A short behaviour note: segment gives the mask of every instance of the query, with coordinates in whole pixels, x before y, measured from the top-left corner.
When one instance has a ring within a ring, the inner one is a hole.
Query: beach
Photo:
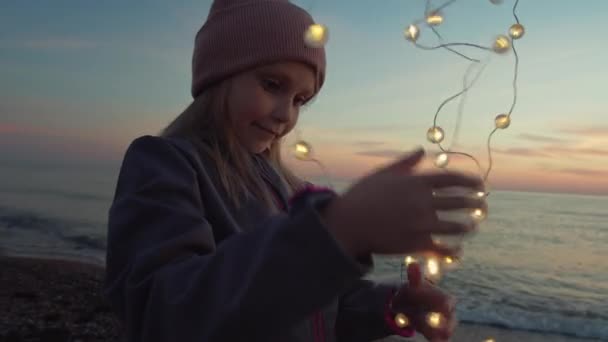
[[[56,259],[23,258],[0,256],[0,306],[9,310],[0,310],[0,341],[116,341],[120,339],[120,328],[107,303],[101,296],[100,290],[103,279],[104,269],[99,265]],[[583,341],[587,342],[595,340],[573,338],[557,335],[526,332],[473,324],[460,324],[452,341],[457,342],[484,341],[490,337],[499,342],[524,341],[528,342],[543,341]],[[381,340],[385,342],[408,341],[401,338],[392,337]],[[410,341],[426,341],[419,336]]]
[[[80,341],[85,342],[118,341],[120,334],[119,326],[106,302],[101,298],[100,291],[103,279],[104,269],[95,265],[70,261],[28,258],[0,257],[0,308],[0,341],[23,342],[30,341],[73,342]]]

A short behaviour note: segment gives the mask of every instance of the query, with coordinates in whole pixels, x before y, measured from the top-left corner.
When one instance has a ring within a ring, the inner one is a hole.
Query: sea
[[[464,241],[464,254],[454,269],[445,272],[438,285],[458,299],[457,315],[460,321],[514,329],[558,334],[574,337],[608,341],[608,197],[563,194],[493,191],[488,198],[488,217],[481,225],[478,233]],[[30,163],[9,163],[0,165],[0,254],[71,259],[103,264],[105,257],[107,216],[113,197],[120,164],[104,165],[49,165]],[[370,278],[394,282],[401,280],[403,256],[375,256],[376,267]]]

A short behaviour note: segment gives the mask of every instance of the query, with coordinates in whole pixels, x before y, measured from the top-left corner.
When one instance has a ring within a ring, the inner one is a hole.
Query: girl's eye
[[[302,106],[303,105],[307,102],[305,98],[303,97],[299,97],[295,99],[294,100],[294,104],[298,106]]]
[[[280,88],[280,84],[278,81],[271,79],[263,79],[262,82],[264,88],[269,91],[278,91]]]

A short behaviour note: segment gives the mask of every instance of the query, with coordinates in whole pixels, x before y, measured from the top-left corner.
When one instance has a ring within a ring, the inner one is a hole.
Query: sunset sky
[[[133,2],[117,1],[1,1],[0,6],[0,163],[53,162],[119,163],[128,144],[137,136],[156,133],[189,104],[191,54],[194,35],[205,20],[211,2],[190,0]],[[315,147],[316,157],[324,163],[335,181],[349,181],[422,144],[430,153],[436,150],[424,137],[439,103],[460,90],[467,61],[445,50],[422,51],[403,39],[403,28],[423,15],[425,0],[294,1],[311,12],[314,17],[329,28],[327,81],[319,97],[300,115],[300,134]],[[551,1],[521,0],[517,12],[527,32],[516,44],[520,56],[519,95],[509,129],[497,132],[493,140],[495,165],[489,183],[498,189],[608,194],[608,84],[608,48],[604,21],[608,16],[608,2],[600,0],[576,1]],[[488,164],[484,145],[496,115],[508,110],[511,103],[514,55],[493,55],[477,84],[468,94],[457,143],[458,149],[477,156],[484,169]],[[497,34],[505,33],[514,21],[511,11],[514,0],[506,0],[498,7],[485,0],[461,0],[444,10],[445,22],[439,29],[447,42],[469,42],[488,46]],[[458,101],[446,106],[437,120],[451,142]],[[291,165],[305,175],[318,174],[316,166],[290,159]],[[431,46],[438,43],[430,30],[422,28],[420,43]],[[485,59],[489,53],[463,49],[466,54]],[[455,168],[470,168],[470,161],[455,163]]]

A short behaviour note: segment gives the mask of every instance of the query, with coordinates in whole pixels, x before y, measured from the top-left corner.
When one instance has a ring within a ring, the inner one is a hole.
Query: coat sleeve
[[[364,279],[360,279],[353,284],[352,287],[341,295],[339,301],[339,308],[336,325],[336,331],[338,342],[367,342],[387,337],[395,334],[385,322],[386,304],[396,285],[383,284]]]
[[[368,272],[372,265],[362,265],[346,255],[323,225],[314,204],[304,205],[297,211],[273,217],[252,231],[232,235],[216,245],[213,228],[206,218],[213,203],[202,203],[198,167],[191,156],[165,139],[147,136],[135,140],[126,152],[120,172],[115,195],[109,214],[105,294],[123,322],[128,341],[236,341],[264,340],[303,319],[315,310],[328,303],[347,287]]]

